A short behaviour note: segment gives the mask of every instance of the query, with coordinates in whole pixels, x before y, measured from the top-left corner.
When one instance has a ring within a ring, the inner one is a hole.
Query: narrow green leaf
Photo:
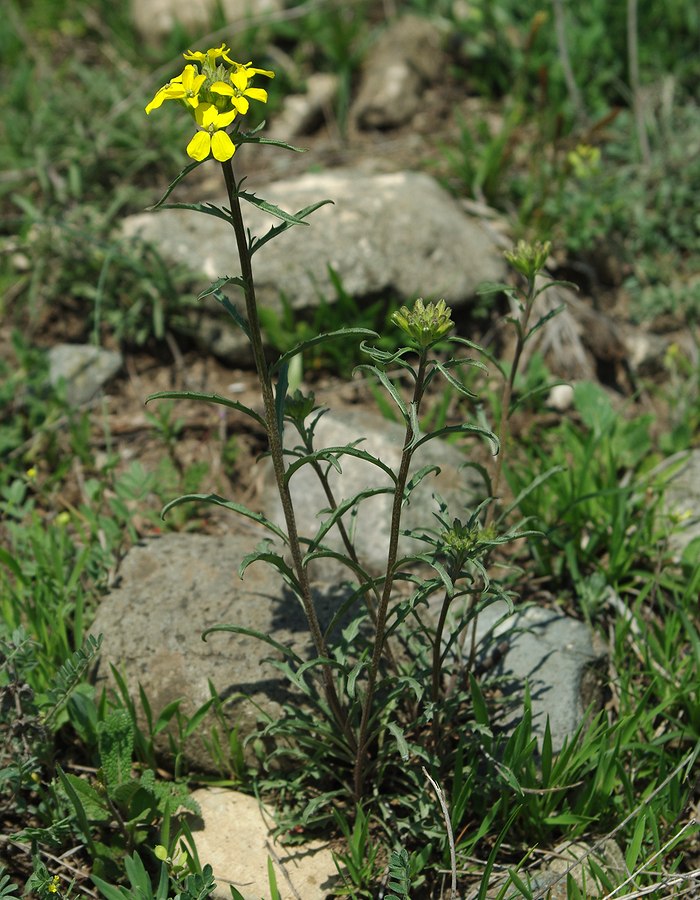
[[[218,207],[210,203],[165,203],[161,201],[157,206],[150,208],[154,210],[159,209],[163,210],[176,209],[183,209],[203,213],[218,218],[232,225],[233,221],[231,214],[228,210]]]
[[[210,286],[198,294],[197,299],[198,301],[206,298],[206,297],[220,293],[222,288],[231,283],[243,288],[246,286],[241,276],[221,276],[209,285]]]
[[[232,400],[216,393],[206,393],[191,391],[160,391],[148,396],[145,401],[147,405],[151,400],[161,399],[184,400],[191,400],[221,405],[234,410],[244,413],[253,419],[262,427],[266,428],[265,421],[262,416],[242,403]]]
[[[645,833],[646,825],[646,812],[642,809],[636,822],[632,838],[627,848],[625,855],[625,861],[627,868],[630,872],[634,872],[639,857]]]
[[[216,290],[213,294],[215,298],[223,307],[236,324],[250,340],[250,329],[247,321],[238,310],[234,304],[220,291]],[[241,280],[240,286],[245,290],[245,283]]]
[[[302,659],[292,650],[288,647],[276,641],[266,634],[259,631],[241,626],[224,624],[213,626],[205,630],[202,634],[202,640],[206,641],[209,635],[213,633],[224,632],[239,634],[246,636],[253,637],[269,645],[299,665],[302,663]]]
[[[490,730],[490,725],[488,711],[478,683],[470,671],[469,678],[470,688],[475,719],[478,724],[487,728]]]
[[[363,500],[372,496],[385,493],[393,493],[394,488],[371,488],[360,492],[347,500],[342,501],[330,514],[328,518],[324,521],[311,542],[310,550],[315,550],[336,522],[339,519],[349,510]]]
[[[435,438],[448,434],[478,434],[490,441],[494,448],[494,455],[498,452],[500,447],[500,443],[497,436],[489,430],[484,428],[466,423],[462,423],[454,426],[446,426],[423,436],[413,445],[412,450],[416,449],[424,443]]]
[[[178,184],[192,171],[202,163],[199,162],[193,162],[188,165],[182,170],[170,184],[161,199],[154,205],[150,207],[147,207],[147,211],[150,211],[159,209]]]
[[[349,456],[363,460],[379,468],[387,474],[395,485],[397,477],[391,468],[380,459],[366,451],[348,444],[347,446],[328,447],[300,457],[289,466],[285,474],[285,480],[288,484],[292,475],[304,465],[314,461],[331,461],[330,457],[336,458],[344,456]]]
[[[356,367],[355,371],[368,371],[376,377],[386,389],[394,400],[406,422],[409,422],[409,413],[406,405],[395,386],[381,369],[373,366],[363,364]]]
[[[563,304],[550,311],[538,320],[536,324],[530,328],[524,338],[523,343],[524,344],[538,331],[549,321],[565,309],[567,305]]]
[[[409,481],[407,483],[404,492],[404,496],[407,500],[412,493],[424,479],[427,476],[432,473],[439,475],[441,470],[439,466],[435,465],[426,465],[413,474]]]
[[[265,244],[270,240],[280,234],[297,223],[285,221],[277,225],[271,227],[262,237],[252,239],[249,243],[249,247],[251,256]],[[319,208],[331,202],[330,200],[323,200],[306,207],[294,214],[295,221],[304,219]]]
[[[281,209],[276,205],[262,199],[253,194],[246,191],[239,191],[238,196],[265,212],[291,225],[308,225],[309,223],[298,217]],[[333,202],[331,201],[324,201],[327,203]]]
[[[286,364],[295,356],[316,345],[343,337],[351,336],[378,337],[377,333],[369,329],[357,327],[349,327],[330,332],[321,334],[307,340],[301,342],[281,356],[270,366],[270,373],[273,374],[282,366]]]
[[[200,706],[188,720],[182,736],[186,739],[198,731],[200,725],[212,706],[218,698],[216,697],[212,697]]]
[[[403,761],[407,761],[410,755],[410,751],[402,730],[398,724],[394,721],[389,721],[386,726],[396,740],[399,752]]]
[[[182,698],[179,698],[168,703],[161,711],[155,723],[154,734],[158,734],[166,728],[173,717],[178,711],[182,702]]]
[[[253,511],[242,505],[232,501],[228,501],[215,494],[187,494],[174,499],[163,508],[161,515],[164,518],[170,510],[179,505],[189,502],[202,502],[211,503],[231,510],[259,523],[272,532],[286,544],[288,544],[288,538],[285,532],[261,514]]]

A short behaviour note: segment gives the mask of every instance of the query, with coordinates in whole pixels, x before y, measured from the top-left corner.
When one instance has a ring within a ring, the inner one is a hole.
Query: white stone
[[[268,876],[268,859],[272,860],[279,892],[283,897],[296,896],[308,900],[324,900],[338,878],[331,851],[320,840],[286,847],[273,838],[273,814],[262,806],[255,797],[220,788],[203,788],[195,791],[192,796],[201,807],[203,826],[198,828],[199,819],[192,819],[191,826],[200,862],[211,865],[218,885],[212,897],[230,900],[231,895],[228,885],[232,885],[248,900],[259,900],[270,895]]]

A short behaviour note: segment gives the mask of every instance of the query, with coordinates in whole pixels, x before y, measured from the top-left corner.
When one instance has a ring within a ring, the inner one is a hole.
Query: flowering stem
[[[377,612],[374,643],[363,704],[354,771],[354,784],[355,800],[358,804],[362,799],[365,771],[365,764],[369,741],[369,726],[378,671],[384,647],[387,615],[394,579],[394,568],[397,561],[399,532],[404,493],[413,452],[410,445],[414,437],[413,428],[409,419],[407,423],[403,452],[394,492],[389,545],[384,586]],[[425,374],[427,363],[427,349],[421,349],[412,402],[417,417],[425,385]]]
[[[264,352],[256,300],[250,253],[241,210],[239,194],[231,162],[227,160],[222,165],[230,206],[241,269],[249,334],[255,364],[261,388],[270,453],[283,511],[295,574],[300,588],[300,597],[307,619],[317,655],[327,660],[329,654],[313,601],[306,568],[303,563],[294,510],[288,486],[286,482],[282,437],[279,430],[272,383]],[[350,730],[346,715],[338,697],[331,671],[327,666],[322,666],[322,672],[327,702],[350,743],[354,747],[354,736]]]
[[[514,384],[519,366],[527,335],[527,327],[536,295],[535,282],[536,277],[534,273],[528,277],[528,287],[520,321],[516,323],[516,343],[509,375],[505,382],[501,402],[500,421],[497,435],[500,443],[500,451],[497,457],[492,489],[493,497],[497,498],[502,476],[503,464],[509,438],[509,430],[510,408]],[[485,521],[486,528],[492,523],[495,513],[495,505],[493,502],[488,508]]]

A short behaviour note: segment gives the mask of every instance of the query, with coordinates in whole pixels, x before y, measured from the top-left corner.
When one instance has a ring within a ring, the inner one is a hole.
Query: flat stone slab
[[[465,509],[483,499],[485,491],[483,481],[470,469],[462,468],[469,458],[460,449],[437,438],[424,444],[415,452],[409,476],[424,466],[437,465],[441,473],[428,475],[415,490],[408,505],[403,508],[401,529],[436,528],[438,524],[433,514],[439,507],[432,494],[437,493],[449,504],[451,516],[465,517]],[[358,446],[381,460],[397,472],[405,437],[405,427],[366,410],[346,410],[341,414],[330,411],[321,417],[315,429],[315,448],[341,446],[365,438]],[[393,494],[385,493],[362,500],[354,521],[348,512],[343,519],[347,529],[354,528],[355,542],[360,562],[369,571],[380,574],[385,571],[389,541]],[[328,501],[316,474],[310,466],[304,466],[291,477],[290,488],[301,533],[312,538],[324,519],[318,512],[328,506]],[[328,476],[337,504],[370,487],[389,487],[391,482],[387,474],[372,464],[349,456],[340,456],[342,475],[332,468]],[[269,477],[265,479],[263,502],[266,515],[275,522],[283,523],[283,516],[271,466],[268,462]],[[426,551],[428,545],[411,538],[400,537],[399,555]],[[325,543],[338,550],[344,546],[335,526],[324,539]],[[285,429],[285,443],[292,447],[298,439],[296,431],[289,424]]]
[[[200,860],[212,866],[217,885],[212,897],[231,900],[229,885],[233,885],[247,900],[259,900],[270,895],[267,860],[272,860],[278,889],[282,897],[296,896],[308,900],[325,900],[339,877],[331,853],[326,845],[317,840],[298,845],[284,846],[273,838],[273,814],[264,808],[255,797],[220,788],[203,788],[193,792],[192,796],[200,805],[202,817],[191,817],[190,824]]]
[[[255,703],[269,715],[279,715],[282,703],[290,699],[289,686],[276,668],[265,659],[283,655],[255,637],[231,633],[215,633],[205,643],[200,636],[206,628],[219,624],[235,624],[266,634],[306,658],[311,651],[306,620],[299,602],[284,585],[278,573],[263,562],[250,565],[241,581],[237,571],[240,562],[262,537],[220,536],[171,533],[132,548],[122,562],[120,586],[102,600],[91,633],[103,635],[99,674],[102,680],[110,678],[110,663],[121,670],[138,709],[138,685],[142,684],[155,716],[170,702],[182,698],[181,711],[189,717],[210,698],[209,679],[223,700],[231,728],[238,727],[241,739],[258,729]],[[213,719],[205,719],[199,734],[187,745],[186,754],[193,765],[208,771],[216,768],[202,739]],[[324,584],[316,596],[318,615],[325,628],[340,603],[341,586]],[[161,749],[168,749],[165,735]]]
[[[338,274],[345,292],[356,299],[393,295],[403,303],[420,296],[427,300],[443,298],[452,306],[464,305],[474,297],[480,282],[504,280],[506,268],[502,254],[479,220],[468,216],[459,205],[435,180],[425,174],[409,172],[376,175],[354,170],[338,170],[311,174],[254,188],[255,194],[291,213],[328,198],[334,202],[317,210],[308,218],[309,226],[297,225],[263,246],[253,258],[258,302],[268,308],[281,310],[281,295],[295,309],[316,307],[322,297],[331,304],[337,297],[328,266]],[[122,231],[126,238],[140,237],[154,245],[166,261],[196,263],[204,281],[240,274],[230,225],[216,217],[176,209],[133,215],[124,220]],[[242,345],[240,332],[228,321],[218,330],[210,325],[200,325],[203,340],[222,358],[240,358]],[[280,221],[243,202],[244,220],[253,235],[261,236]],[[224,315],[216,301],[206,301],[206,309],[219,319]],[[242,307],[240,290],[230,287],[229,296]],[[228,200],[220,196],[211,200],[219,206],[228,206]],[[195,238],[197,253],[191,252]]]
[[[478,658],[488,677],[499,677],[501,689],[506,698],[506,717],[501,724],[510,732],[521,719],[526,683],[530,688],[533,733],[542,739],[548,716],[554,753],[560,751],[567,740],[571,738],[583,720],[587,707],[595,700],[597,681],[594,670],[604,656],[594,645],[593,634],[586,624],[556,610],[537,607],[526,607],[509,615],[506,602],[497,601],[480,613],[477,623]],[[471,631],[467,630],[467,642],[471,637]]]
[[[49,369],[49,379],[52,386],[57,386],[62,379],[66,382],[66,399],[71,406],[78,406],[91,400],[98,395],[103,386],[121,369],[123,362],[121,354],[115,351],[110,351],[91,345],[67,344],[57,344],[48,350]]]

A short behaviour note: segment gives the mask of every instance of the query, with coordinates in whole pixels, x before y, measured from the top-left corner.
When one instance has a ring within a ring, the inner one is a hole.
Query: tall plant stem
[[[516,323],[516,330],[517,336],[513,359],[508,377],[505,381],[501,401],[500,421],[497,435],[500,445],[500,450],[496,459],[496,464],[492,486],[492,491],[494,498],[498,497],[502,475],[503,463],[507,450],[509,434],[510,407],[514,385],[522,354],[527,336],[527,328],[536,294],[535,289],[535,280],[534,276],[528,280],[528,289],[520,321]],[[491,503],[487,510],[485,521],[486,528],[492,524],[495,514],[495,503]]]
[[[307,573],[304,566],[294,511],[288,485],[285,479],[285,472],[282,436],[279,428],[272,383],[264,352],[256,300],[250,253],[232,164],[230,160],[221,163],[230,204],[231,214],[241,268],[249,335],[255,364],[261,388],[270,453],[283,511],[294,571],[300,590],[300,600],[304,609],[316,652],[319,657],[328,658],[328,650],[313,601]],[[330,668],[323,665],[322,670],[326,699],[335,717],[350,743],[354,747],[354,738],[345,713],[338,697]]]
[[[360,802],[363,794],[365,770],[365,763],[369,741],[369,729],[377,677],[384,647],[388,607],[394,580],[394,569],[396,564],[403,497],[413,452],[411,446],[414,436],[410,419],[407,423],[403,452],[396,483],[392,511],[389,545],[384,586],[377,611],[374,643],[363,704],[354,771],[354,790],[356,802]],[[425,375],[427,360],[427,350],[423,349],[420,353],[419,362],[411,405],[414,407],[416,421],[424,389]]]

